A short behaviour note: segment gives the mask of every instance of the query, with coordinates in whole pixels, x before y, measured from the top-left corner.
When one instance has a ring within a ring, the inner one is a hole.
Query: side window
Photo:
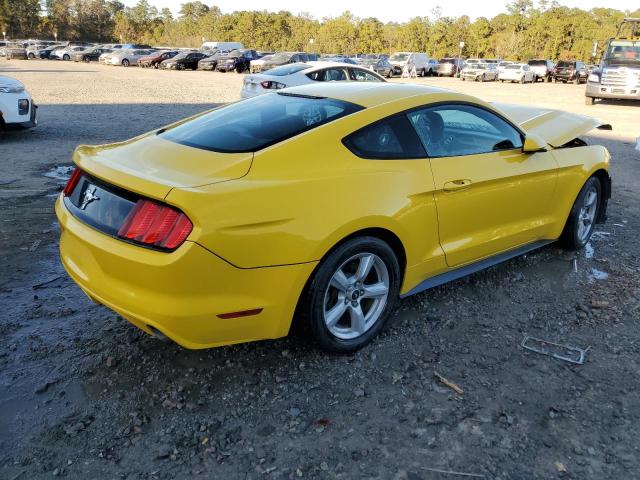
[[[321,80],[324,81],[344,81],[348,79],[345,69],[341,68],[328,68],[323,71],[323,76]]]
[[[351,80],[356,81],[370,81],[379,82],[380,80],[378,77],[362,69],[352,68],[348,70],[350,71],[350,76]]]
[[[426,158],[426,153],[416,133],[404,115],[394,115],[358,130],[342,140],[344,145],[359,157],[370,159],[405,159]]]
[[[444,157],[470,155],[522,148],[522,138],[520,133],[508,123],[493,113],[478,107],[462,105],[445,105],[412,111],[407,114],[411,123],[415,128],[430,157]]]

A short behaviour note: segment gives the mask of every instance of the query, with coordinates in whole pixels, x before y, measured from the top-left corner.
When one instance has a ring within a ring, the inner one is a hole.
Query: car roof
[[[349,102],[366,107],[371,107],[381,104],[399,100],[414,96],[435,95],[444,93],[451,94],[456,93],[446,89],[421,85],[380,82],[322,82],[295,87],[290,87],[286,91],[292,94],[325,97]]]

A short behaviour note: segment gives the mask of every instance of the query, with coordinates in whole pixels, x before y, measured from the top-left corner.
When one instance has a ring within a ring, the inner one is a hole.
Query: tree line
[[[640,16],[640,8],[634,12],[605,8],[595,8],[588,11],[562,6],[555,1],[539,0],[535,6],[532,0],[516,0],[506,5],[506,11],[492,18],[480,17],[473,21],[466,15],[455,17],[443,16],[438,6],[425,16],[417,16],[404,23],[390,22],[384,23],[375,18],[357,18],[348,11],[337,17],[318,20],[307,14],[295,15],[289,12],[241,11],[225,14],[216,6],[208,6],[200,1],[184,2],[176,18],[168,8],[159,10],[146,0],[140,0],[134,7],[127,7],[118,0],[0,0],[0,25],[10,38],[53,38],[56,33],[59,40],[79,40],[109,42],[131,42],[158,45],[189,47],[199,46],[204,41],[240,41],[246,46],[260,50],[283,51],[311,51],[321,53],[357,53],[403,51],[421,51],[438,58],[458,55],[460,42],[464,42],[463,56],[523,60],[531,58],[572,59],[589,60],[594,41],[602,42],[615,34],[617,24],[626,16]]]

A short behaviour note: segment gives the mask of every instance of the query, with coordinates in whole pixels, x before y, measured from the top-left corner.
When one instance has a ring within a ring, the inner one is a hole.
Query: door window
[[[356,81],[373,81],[377,82],[382,81],[377,76],[363,69],[351,68],[350,73],[351,80]]]
[[[407,115],[419,136],[430,157],[445,157],[480,154],[505,150],[518,149],[522,147],[522,137],[519,131],[494,113],[478,107],[460,104],[461,105],[444,105],[411,111]]]

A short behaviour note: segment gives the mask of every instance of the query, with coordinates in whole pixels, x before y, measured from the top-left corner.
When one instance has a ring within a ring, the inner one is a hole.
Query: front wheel
[[[595,104],[595,98],[593,97],[585,97],[585,105],[591,106]]]
[[[29,53],[28,56],[29,59],[35,59],[35,54],[33,53]]]
[[[305,327],[323,350],[339,353],[346,353],[356,351],[365,345],[380,332],[393,309],[398,297],[400,286],[400,267],[394,251],[383,241],[374,237],[363,237],[352,239],[339,246],[323,260],[306,289],[301,300],[300,311]]]
[[[70,60],[70,56],[68,54],[64,54],[63,56],[63,60],[66,61]]]
[[[128,59],[123,59],[121,63],[122,66],[125,67],[129,67],[130,63]]]
[[[577,250],[583,248],[591,238],[599,212],[602,192],[602,186],[598,178],[592,177],[587,180],[578,195],[571,210],[564,229],[560,239],[561,244],[566,248],[572,250]]]

